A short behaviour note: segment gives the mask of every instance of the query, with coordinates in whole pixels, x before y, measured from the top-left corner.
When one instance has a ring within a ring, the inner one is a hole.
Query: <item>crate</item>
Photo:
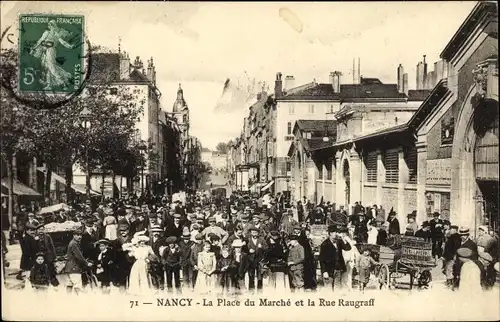
[[[62,257],[66,256],[67,252],[67,248],[69,244],[73,237],[73,232],[69,231],[61,231],[57,232],[52,232],[48,233],[52,239],[53,241],[57,257]]]
[[[403,262],[411,263],[412,265],[421,266],[432,266],[436,264],[432,255],[432,243],[423,239],[415,237],[409,236],[402,236],[401,243],[401,253],[400,257]]]

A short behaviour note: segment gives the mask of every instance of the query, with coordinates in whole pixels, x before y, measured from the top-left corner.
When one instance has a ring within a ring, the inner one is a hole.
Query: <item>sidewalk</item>
[[[13,245],[7,245],[8,251],[6,255],[6,261],[9,262],[9,267],[5,267],[6,277],[5,275],[6,288],[10,289],[14,288],[15,289],[24,287],[24,281],[16,279],[16,275],[18,274],[20,265],[21,256],[22,252],[19,244],[15,244]]]

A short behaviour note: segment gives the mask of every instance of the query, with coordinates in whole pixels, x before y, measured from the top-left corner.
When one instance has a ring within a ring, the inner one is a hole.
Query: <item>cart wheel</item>
[[[380,265],[377,276],[379,283],[379,288],[381,289],[385,289],[389,288],[390,280],[390,274],[388,266],[385,264],[381,264],[383,265]]]

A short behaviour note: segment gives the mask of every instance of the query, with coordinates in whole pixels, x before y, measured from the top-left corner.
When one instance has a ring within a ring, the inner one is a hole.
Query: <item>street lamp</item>
[[[86,146],[85,145],[86,153],[85,160],[86,164],[85,166],[86,168],[86,194],[88,199],[90,200],[91,196],[90,192],[91,188],[90,178],[91,174],[90,172],[89,153],[89,146],[88,146],[90,141],[88,137],[90,126],[91,128],[91,120],[90,122],[91,116],[92,118],[91,111],[86,107],[84,107],[82,111],[80,113],[81,125],[85,130],[87,135]]]

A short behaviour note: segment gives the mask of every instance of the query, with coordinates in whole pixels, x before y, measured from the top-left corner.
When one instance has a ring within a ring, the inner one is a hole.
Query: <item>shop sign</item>
[[[426,184],[431,185],[451,185],[451,159],[439,159],[437,160],[427,160],[426,172]]]

